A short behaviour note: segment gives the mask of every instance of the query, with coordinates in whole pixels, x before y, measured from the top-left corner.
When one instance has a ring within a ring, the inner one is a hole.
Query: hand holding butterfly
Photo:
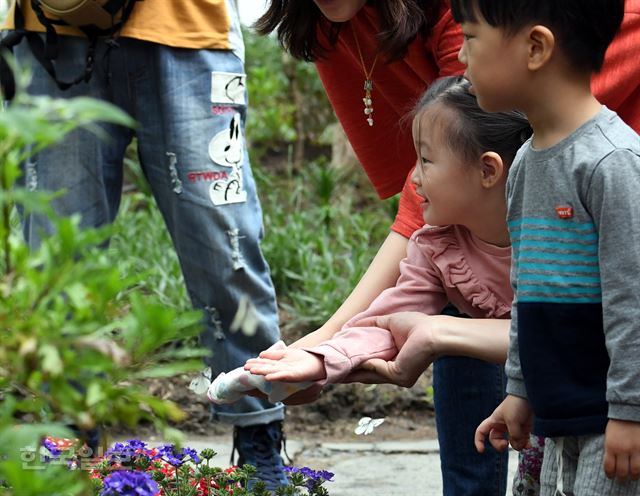
[[[320,380],[326,377],[324,362],[322,357],[297,348],[285,348],[287,349],[270,350],[266,350],[261,353],[258,358],[249,359],[245,364],[244,369],[249,371],[253,374],[262,375],[269,381],[299,382]]]

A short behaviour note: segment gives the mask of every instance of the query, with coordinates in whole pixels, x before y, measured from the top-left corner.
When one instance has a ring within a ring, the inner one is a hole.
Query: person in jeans
[[[256,192],[244,136],[247,101],[244,48],[235,1],[229,0],[218,2],[161,0],[138,2],[116,41],[98,40],[92,79],[62,92],[33,56],[25,39],[14,50],[20,67],[28,67],[33,74],[28,93],[63,98],[86,96],[111,102],[130,114],[139,123],[135,130],[111,125],[107,130],[108,139],[101,139],[83,130],[73,132],[60,144],[37,153],[25,166],[25,184],[34,190],[67,192],[52,203],[58,215],[81,214],[81,226],[97,227],[114,221],[120,202],[124,153],[133,137],[137,137],[139,160],[176,249],[192,306],[203,311],[202,343],[212,352],[208,361],[214,374],[236,368],[279,339],[279,327],[274,288],[260,246],[263,231],[261,207]],[[248,396],[234,405],[214,406],[213,420],[235,425],[234,442],[239,454],[238,463],[255,465],[270,490],[286,482],[280,455],[281,434],[284,406]],[[88,40],[69,27],[60,27],[59,54],[56,65],[59,80],[71,80],[84,70]],[[44,215],[28,214],[23,221],[24,234],[31,247],[37,246],[43,237],[53,233],[53,227]],[[27,2],[21,2],[27,31],[44,31]],[[241,313],[257,324],[244,332],[230,332],[234,317]]]

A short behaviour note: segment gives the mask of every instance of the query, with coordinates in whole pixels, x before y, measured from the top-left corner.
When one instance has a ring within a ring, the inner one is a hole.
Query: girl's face
[[[354,17],[362,7],[366,4],[367,0],[313,0],[326,18],[334,22],[344,22],[348,21]],[[295,2],[300,0],[291,0]]]
[[[451,224],[468,225],[474,218],[474,206],[478,205],[481,197],[482,189],[480,180],[481,176],[476,165],[468,163],[463,157],[456,153],[446,141],[447,134],[456,117],[452,110],[447,109],[437,102],[419,113],[413,120],[413,137],[418,159],[412,178],[417,194],[425,200],[421,205],[424,222],[432,226],[453,225]]]

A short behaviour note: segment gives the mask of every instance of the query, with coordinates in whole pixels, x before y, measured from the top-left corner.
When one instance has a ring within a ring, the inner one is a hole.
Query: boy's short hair
[[[466,22],[476,22],[479,13],[489,25],[505,30],[506,34],[514,34],[526,25],[540,24],[549,28],[556,38],[559,48],[567,57],[575,69],[596,72],[602,67],[605,51],[620,27],[624,13],[624,0],[451,0],[451,7],[454,19],[459,23]]]

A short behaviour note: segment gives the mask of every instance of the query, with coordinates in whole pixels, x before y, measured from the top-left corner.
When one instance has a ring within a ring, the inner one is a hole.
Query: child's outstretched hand
[[[530,404],[526,399],[508,394],[504,401],[495,409],[493,413],[478,426],[475,436],[475,445],[478,452],[483,453],[485,449],[485,442],[488,436],[490,444],[498,451],[503,451],[510,444],[515,450],[519,451],[529,446],[529,441],[533,420],[533,413]]]
[[[263,351],[258,358],[253,358],[248,360],[243,368],[253,374],[265,376],[265,380],[272,381],[297,382],[320,380],[326,378],[324,362],[322,357],[297,348],[284,348],[286,349],[270,350]]]
[[[630,479],[637,480],[640,478],[640,423],[631,421],[609,419],[606,429],[605,436],[604,469],[608,478],[612,479],[616,478],[622,481]]]

